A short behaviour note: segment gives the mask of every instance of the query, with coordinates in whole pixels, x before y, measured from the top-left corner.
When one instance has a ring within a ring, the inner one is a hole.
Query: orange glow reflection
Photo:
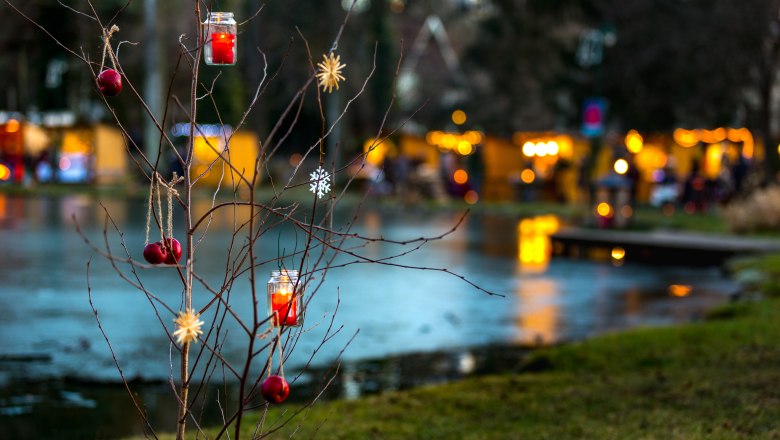
[[[548,266],[552,253],[552,246],[550,235],[558,231],[559,225],[557,217],[549,215],[522,219],[518,224],[518,258],[522,272],[543,272]]]
[[[673,284],[669,286],[668,290],[671,295],[677,297],[684,297],[690,294],[692,290],[692,286],[688,285],[683,285]]]
[[[559,307],[555,301],[559,293],[556,283],[552,280],[535,278],[524,280],[520,284],[518,292],[519,302],[519,311],[516,325],[519,327],[518,342],[529,344],[542,345],[555,342],[557,335],[557,326]]]

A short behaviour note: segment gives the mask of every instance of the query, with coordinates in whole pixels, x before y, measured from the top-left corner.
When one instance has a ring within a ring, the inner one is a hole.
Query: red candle
[[[222,33],[212,33],[211,37],[212,37],[211,45],[212,49],[212,64],[234,64],[235,54],[234,55],[235,36],[234,34]]]
[[[297,298],[293,298],[292,294],[288,292],[277,292],[272,294],[272,309],[274,313],[274,325],[276,326],[280,325],[280,322],[286,325],[297,325]]]

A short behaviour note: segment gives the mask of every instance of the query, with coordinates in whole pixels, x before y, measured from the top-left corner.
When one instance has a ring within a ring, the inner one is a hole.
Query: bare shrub
[[[123,6],[106,23],[89,0],[84,11],[62,4],[63,12],[90,22],[95,35],[103,38],[102,50],[91,53],[83,48],[70,48],[8,0],[6,4],[57,43],[65,52],[81,61],[95,79],[109,64],[122,76],[122,93],[131,95],[138,111],[153,121],[160,139],[156,157],[151,157],[132,139],[107,94],[100,95],[116,126],[126,134],[126,147],[149,184],[147,242],[154,242],[158,235],[160,246],[152,251],[167,255],[177,252],[170,238],[181,239],[181,261],[158,258],[148,263],[137,259],[143,244],[126,242],[121,227],[106,208],[102,237],[89,237],[76,223],[76,229],[96,254],[108,261],[118,277],[138,291],[138,300],[148,304],[169,344],[154,349],[169,351],[170,388],[177,401],[176,437],[183,439],[189,426],[203,436],[202,411],[206,399],[216,399],[223,422],[216,435],[240,439],[244,413],[258,408],[263,411],[252,437],[262,437],[278,430],[316,401],[332,380],[327,378],[320,385],[321,391],[304,404],[289,411],[280,420],[266,421],[265,413],[270,404],[260,397],[263,379],[272,374],[284,377],[284,360],[313,326],[327,327],[303,371],[324,345],[342,330],[334,324],[335,310],[330,317],[310,317],[300,326],[273,325],[277,318],[266,309],[266,275],[273,269],[295,269],[301,274],[293,292],[304,308],[318,294],[330,295],[339,304],[338,291],[320,291],[329,269],[374,264],[447,273],[463,280],[482,292],[493,294],[445,268],[402,265],[397,259],[449,234],[461,223],[437,236],[396,241],[354,233],[352,229],[362,205],[358,204],[348,223],[336,224],[333,211],[353,182],[347,171],[365,166],[366,152],[344,166],[325,162],[327,140],[357,98],[362,95],[376,68],[376,50],[366,78],[351,78],[336,65],[328,76],[316,62],[325,55],[314,56],[303,31],[296,30],[297,38],[288,50],[303,51],[307,65],[290,67],[307,70],[309,76],[295,88],[286,108],[263,137],[252,169],[239,168],[231,158],[230,140],[267,93],[283,92],[285,88],[274,89],[275,81],[284,71],[267,72],[264,53],[257,51],[264,71],[258,84],[252,84],[252,100],[228,132],[213,95],[214,83],[201,83],[199,74],[205,37],[200,26],[207,11],[199,1],[188,2],[199,35],[180,37],[177,65],[189,66],[191,85],[188,97],[181,97],[168,90],[162,115],[153,114],[136,85],[125,74],[111,38],[119,39]],[[210,207],[196,215],[192,199],[205,172],[196,173],[193,164],[194,139],[203,135],[197,113],[204,106],[216,113],[223,127],[218,144],[205,140],[215,159],[206,168],[223,173],[217,188],[209,195]],[[270,179],[262,184],[274,193],[268,200],[257,199],[262,175],[270,176],[271,162],[298,128],[301,109],[305,100],[313,98],[319,111],[321,131],[297,137],[310,140],[300,161],[280,182]],[[219,277],[204,276],[197,253],[216,212],[226,210],[248,214],[235,217],[224,261],[208,261],[225,269]],[[146,435],[157,438],[157,427],[153,427],[131,385],[122,374],[121,364],[92,299],[91,260],[86,270],[89,301],[125,388],[146,428]],[[271,255],[258,254],[258,242],[275,239],[274,234],[285,225],[302,238],[300,246]],[[343,78],[360,85],[333,116],[326,117],[322,94],[334,91]],[[145,278],[151,270],[167,271],[170,291],[181,291],[181,296],[173,302],[147,287]],[[185,151],[178,149],[164,128],[174,123],[190,126]],[[373,257],[364,248],[375,242],[393,243],[399,251],[391,256]],[[174,154],[184,172],[182,176],[166,175],[160,164],[164,156]],[[387,127],[388,107],[375,135],[375,148],[402,126]],[[244,341],[243,355],[229,357],[222,351],[227,338]],[[238,393],[209,396],[204,388],[213,383],[236,386]],[[333,37],[327,56],[334,55],[350,14],[348,10]],[[283,196],[299,187],[313,189],[307,200],[291,201]],[[237,309],[237,297],[250,298],[251,310],[248,318]],[[171,220],[174,213],[184,219],[184,230],[174,230]],[[332,187],[334,178],[341,177],[341,187]],[[123,47],[123,52],[133,50],[136,46]],[[236,330],[228,336],[228,326]]]
[[[731,230],[735,232],[747,232],[767,230],[776,230],[780,225],[780,186],[775,185],[764,188],[758,188],[745,198],[733,201],[729,204],[722,208],[722,213]]]

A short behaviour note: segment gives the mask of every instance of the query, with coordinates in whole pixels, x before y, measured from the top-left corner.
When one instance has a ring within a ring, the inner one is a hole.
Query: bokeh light
[[[521,181],[527,184],[533,183],[536,177],[534,172],[530,169],[524,169],[521,173]]]
[[[459,169],[454,172],[453,177],[454,182],[458,184],[464,184],[469,181],[468,180],[468,174],[465,170],[461,169]]]
[[[459,109],[454,111],[453,112],[451,116],[452,122],[456,124],[457,125],[462,125],[466,122],[467,118],[467,117],[466,113],[462,110]]]
[[[628,162],[624,159],[620,159],[616,160],[613,167],[616,173],[620,174],[622,175],[627,173],[629,167]]]
[[[472,205],[477,203],[479,199],[479,196],[477,192],[473,190],[468,190],[464,196],[464,201],[469,204]]]
[[[523,154],[528,157],[533,157],[535,154],[535,144],[532,142],[528,141],[523,144],[522,149]]]
[[[609,204],[605,202],[600,202],[597,206],[596,210],[599,215],[603,217],[611,217],[612,215],[612,208]]]

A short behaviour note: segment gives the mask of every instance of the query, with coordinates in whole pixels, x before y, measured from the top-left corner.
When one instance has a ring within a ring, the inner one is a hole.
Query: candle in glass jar
[[[304,313],[302,300],[303,292],[303,286],[299,281],[299,274],[298,270],[281,269],[277,271],[272,271],[267,285],[268,299],[268,313],[271,318],[272,325],[276,327],[281,326],[301,326]]]
[[[297,298],[294,298],[292,292],[282,291],[272,293],[271,298],[271,304],[274,316],[273,318],[275,327],[282,324],[287,325],[297,325]]]
[[[211,45],[212,49],[212,64],[233,64],[235,56],[234,50],[235,40],[235,35],[227,33],[212,33],[211,37],[212,37]]]

